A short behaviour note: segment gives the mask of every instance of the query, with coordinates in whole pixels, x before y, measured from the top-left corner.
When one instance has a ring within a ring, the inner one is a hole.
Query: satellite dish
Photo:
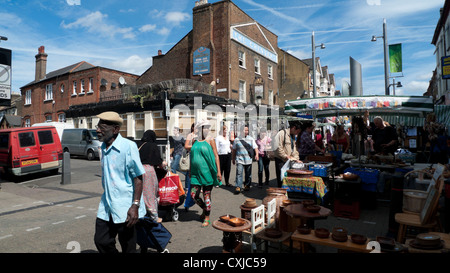
[[[116,88],[116,83],[112,82],[114,83],[111,83],[111,88]]]
[[[120,78],[119,76],[119,84],[121,85],[125,85],[126,83],[125,79],[121,76]]]
[[[107,80],[103,78],[101,80],[101,84],[102,86],[106,86],[107,84]]]

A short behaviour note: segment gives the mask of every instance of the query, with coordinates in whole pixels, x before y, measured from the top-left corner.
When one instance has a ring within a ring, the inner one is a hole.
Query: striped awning
[[[435,105],[435,107],[434,111],[436,116],[437,122],[438,122],[445,125],[448,128],[450,128],[450,105]]]
[[[425,118],[419,117],[397,116],[387,115],[380,115],[385,122],[386,120],[389,124],[394,125],[399,125],[413,127],[419,126],[423,126],[425,121]],[[376,116],[369,116],[369,120],[372,122],[375,117]]]
[[[311,99],[289,100],[285,102],[285,113],[305,113],[312,114],[315,118],[322,117],[341,116],[362,115],[367,109],[371,116],[382,116],[411,117],[424,118],[426,113],[433,112],[434,108],[432,97],[414,96],[353,96],[351,97],[322,97]]]

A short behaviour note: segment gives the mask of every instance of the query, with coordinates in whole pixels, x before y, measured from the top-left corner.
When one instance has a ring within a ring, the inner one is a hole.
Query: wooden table
[[[304,204],[292,204],[284,208],[284,210],[286,214],[292,217],[301,219],[301,225],[306,225],[311,228],[314,228],[314,221],[320,219],[326,219],[332,212],[331,210],[322,206],[318,212],[310,212],[302,205]]]
[[[373,250],[366,248],[368,240],[367,240],[366,244],[361,245],[353,243],[348,235],[348,240],[345,242],[339,242],[332,239],[331,235],[327,238],[319,238],[314,235],[314,230],[312,230],[310,234],[300,234],[297,230],[292,234],[291,239],[292,241],[296,241],[300,243],[300,248],[302,253],[306,253],[307,247],[306,249],[306,244],[310,243],[311,244],[317,244],[331,247],[339,249],[344,250],[355,252],[369,253]]]
[[[242,219],[245,221],[244,225],[235,227],[223,222],[219,220],[215,220],[211,225],[216,229],[223,231],[223,240],[222,238],[223,246],[223,252],[233,253],[235,252],[239,252],[240,246],[242,242],[242,232],[247,229],[251,228],[251,222],[246,219]]]

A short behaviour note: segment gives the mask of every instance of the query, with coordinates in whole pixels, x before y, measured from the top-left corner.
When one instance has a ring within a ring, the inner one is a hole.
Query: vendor
[[[378,116],[374,118],[374,123],[376,127],[373,133],[372,138],[374,142],[374,149],[377,154],[390,154],[394,155],[395,151],[397,150],[398,144],[398,137],[395,129],[391,126],[387,126],[381,117]]]
[[[324,153],[325,151],[324,149],[319,147],[314,141],[312,137],[312,133],[315,127],[313,123],[309,121],[309,123],[304,124],[304,129],[302,129],[302,132],[300,141],[299,154],[300,160],[304,160],[309,155],[315,155],[316,150],[318,152]]]

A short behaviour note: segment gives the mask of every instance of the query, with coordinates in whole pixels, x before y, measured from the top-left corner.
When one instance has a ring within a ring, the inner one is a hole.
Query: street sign
[[[2,48],[0,48],[0,106],[10,106],[11,96],[11,80],[12,76],[11,69],[11,50]]]

